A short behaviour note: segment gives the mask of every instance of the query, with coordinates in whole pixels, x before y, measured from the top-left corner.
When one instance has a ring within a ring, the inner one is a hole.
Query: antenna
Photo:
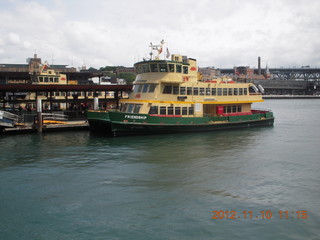
[[[54,65],[54,54],[52,52],[52,65]]]

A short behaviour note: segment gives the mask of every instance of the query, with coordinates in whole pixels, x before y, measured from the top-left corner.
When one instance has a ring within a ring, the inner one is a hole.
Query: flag
[[[170,57],[170,53],[167,47],[166,50],[166,58],[169,58]]]
[[[158,54],[161,54],[162,52],[162,46],[159,50],[158,48]]]

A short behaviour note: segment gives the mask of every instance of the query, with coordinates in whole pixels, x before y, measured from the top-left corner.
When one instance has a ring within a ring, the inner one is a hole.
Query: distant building
[[[202,68],[198,68],[198,71],[202,74],[202,78],[204,81],[211,80],[221,75],[221,73],[219,69],[215,69],[214,67],[206,67]]]

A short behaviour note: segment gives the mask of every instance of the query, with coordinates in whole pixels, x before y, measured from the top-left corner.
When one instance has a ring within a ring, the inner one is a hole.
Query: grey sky
[[[258,56],[262,57],[262,66],[278,67],[282,66],[289,67],[308,65],[315,67],[320,67],[320,16],[320,1],[316,0],[301,1],[297,0],[218,0],[164,0],[160,1],[148,0],[94,0],[88,1],[70,0],[0,0],[0,63],[24,63],[26,58],[32,56],[36,52],[42,59],[51,63],[72,65],[79,68],[83,64],[97,68],[108,65],[117,65],[132,66],[137,61],[148,55],[150,42],[157,43],[164,39],[167,43],[170,53],[177,53],[197,59],[200,67],[210,66],[221,67],[230,67],[243,65],[256,66]]]

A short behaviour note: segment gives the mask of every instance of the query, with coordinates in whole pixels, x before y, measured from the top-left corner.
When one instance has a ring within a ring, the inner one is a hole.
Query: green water
[[[0,239],[164,239],[320,239],[320,159],[319,141],[320,137],[320,100],[270,100],[256,106],[274,110],[276,119],[274,127],[255,128],[194,134],[159,135],[112,138],[92,134],[88,131],[0,136]],[[211,211],[237,211],[236,219],[211,219],[214,215]],[[284,214],[281,219],[278,211],[288,211],[288,220]],[[272,213],[263,219],[261,211]],[[306,219],[296,211],[304,211]],[[248,215],[244,220],[244,210]]]

